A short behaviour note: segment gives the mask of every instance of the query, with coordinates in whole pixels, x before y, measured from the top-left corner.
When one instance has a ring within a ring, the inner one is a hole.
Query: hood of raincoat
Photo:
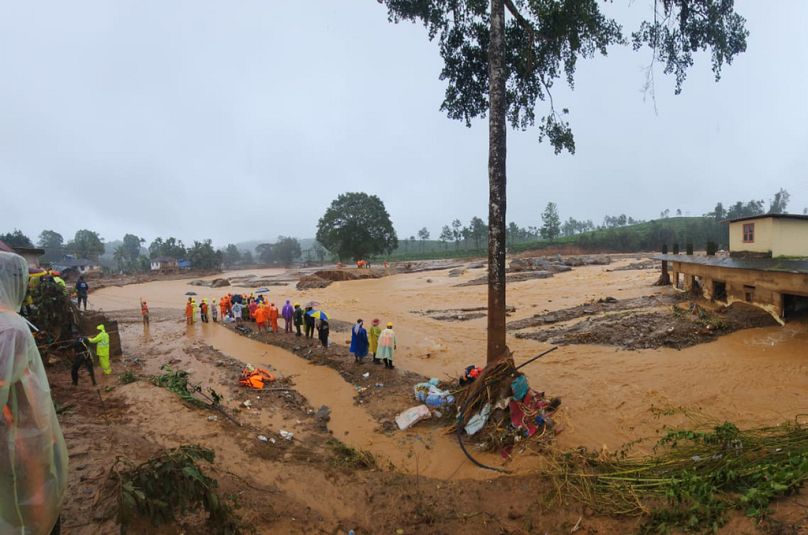
[[[102,331],[100,332],[105,332],[105,326],[103,324],[99,324],[98,326],[97,324],[97,330]]]
[[[19,311],[24,300],[27,288],[28,276],[28,268],[27,261],[21,256],[14,253],[4,252],[0,251],[0,310],[5,309],[15,312]]]

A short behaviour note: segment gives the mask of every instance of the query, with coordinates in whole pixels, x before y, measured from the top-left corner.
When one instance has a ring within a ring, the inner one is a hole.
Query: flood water
[[[808,324],[803,322],[777,327],[751,329],[720,337],[717,341],[680,350],[664,349],[629,351],[611,347],[588,345],[565,346],[523,369],[532,386],[564,401],[557,418],[563,429],[557,440],[559,447],[617,448],[629,441],[655,437],[663,426],[684,423],[682,416],[659,419],[652,409],[680,407],[743,426],[779,423],[808,411]],[[459,283],[481,276],[485,270],[471,270],[458,278],[450,278],[447,270],[335,283],[324,289],[297,291],[293,285],[270,288],[274,302],[318,300],[332,318],[353,322],[358,318],[393,321],[398,339],[397,366],[432,377],[456,378],[467,364],[484,364],[485,318],[462,322],[437,321],[417,311],[483,306],[486,302],[486,286],[455,287]],[[271,364],[285,374],[295,374],[296,388],[313,406],[328,405],[333,411],[329,427],[340,440],[380,455],[402,469],[442,477],[491,477],[491,473],[472,469],[452,438],[431,430],[386,436],[375,430],[378,425],[362,407],[353,404],[354,388],[332,369],[313,365],[289,352],[241,337],[219,326],[211,324],[195,330],[193,335],[228,355],[252,364]],[[548,278],[508,284],[508,305],[517,307],[509,321],[573,306],[601,297],[630,298],[673,291],[651,286],[659,273],[648,271],[609,271],[613,266],[585,266]],[[136,309],[141,296],[153,307],[174,308],[180,318],[188,290],[198,292],[197,299],[253,289],[234,287],[215,289],[191,286],[186,279],[104,288],[90,294],[91,306],[109,310]],[[508,342],[518,364],[552,346],[532,340],[521,340],[509,335]],[[224,274],[230,276],[253,274],[265,276],[280,275],[282,270],[252,270]],[[333,341],[343,343],[338,334]]]

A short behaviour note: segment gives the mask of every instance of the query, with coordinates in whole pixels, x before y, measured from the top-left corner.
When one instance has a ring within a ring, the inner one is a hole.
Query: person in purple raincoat
[[[285,324],[285,333],[292,333],[292,324],[294,313],[294,309],[290,302],[290,300],[286,300],[285,304],[281,311],[281,316],[283,317]]]

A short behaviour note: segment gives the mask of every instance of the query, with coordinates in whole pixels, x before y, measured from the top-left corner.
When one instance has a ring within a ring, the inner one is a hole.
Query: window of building
[[[754,223],[743,224],[743,242],[748,243],[754,242]]]

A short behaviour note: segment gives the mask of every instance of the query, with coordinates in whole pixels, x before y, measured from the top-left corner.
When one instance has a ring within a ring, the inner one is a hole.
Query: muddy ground
[[[166,449],[183,444],[201,444],[216,451],[216,461],[202,468],[218,481],[218,493],[232,506],[246,533],[322,533],[343,534],[352,529],[358,534],[394,533],[431,534],[458,533],[558,534],[574,532],[592,534],[635,532],[638,519],[600,517],[573,501],[562,504],[549,501],[554,486],[537,473],[477,480],[447,480],[399,472],[391,465],[346,447],[295,387],[295,378],[278,373],[277,391],[249,391],[236,385],[243,362],[185,334],[185,327],[173,311],[153,310],[151,327],[145,332],[135,311],[115,315],[127,350],[124,357],[113,358],[114,375],[101,378],[99,389],[93,389],[83,371],[79,387],[71,387],[67,365],[56,364],[48,370],[70,456],[70,477],[63,514],[63,534],[110,534],[118,532],[115,467],[124,461],[138,464]],[[234,423],[219,412],[187,405],[171,392],[149,381],[166,365],[191,372],[193,380],[224,395],[223,406],[238,423]],[[786,501],[778,504],[768,524],[757,527],[741,515],[732,518],[727,533],[768,533],[768,526],[777,526],[781,533],[796,533],[806,525],[806,514],[798,504]],[[270,340],[309,356],[310,365],[324,364],[339,369],[347,382],[354,383],[356,373],[373,365],[346,365],[342,346],[321,354],[307,342],[280,335]],[[158,529],[142,519],[135,522],[131,530],[162,534],[210,534],[202,516],[188,515]],[[411,378],[396,369],[387,384],[404,384]],[[124,371],[134,372],[138,379],[128,385],[119,382]],[[358,395],[356,399],[374,413],[374,399]],[[283,439],[281,430],[295,433],[291,440]]]
[[[557,345],[582,344],[610,345],[632,350],[666,347],[679,349],[716,340],[719,336],[754,327],[772,327],[779,324],[768,313],[756,307],[742,303],[735,303],[729,307],[715,306],[700,300],[691,301],[683,294],[660,298],[649,296],[623,301],[608,297],[594,302],[567,309],[550,312],[508,324],[508,329],[516,330],[515,337],[525,339],[532,339]],[[529,327],[566,323],[562,325],[527,330]],[[572,321],[584,317],[582,321]]]
[[[193,439],[215,448],[226,469],[243,479],[219,473],[224,484],[277,489],[279,506],[267,495],[256,494],[281,514],[272,515],[267,504],[257,504],[259,532],[340,532],[358,526],[357,533],[442,533],[569,533],[580,516],[580,533],[634,533],[637,520],[601,518],[574,503],[541,508],[548,486],[542,479],[542,457],[526,456],[505,465],[514,475],[499,478],[469,465],[451,438],[429,420],[404,433],[383,425],[388,415],[411,403],[408,381],[397,382],[369,363],[358,367],[344,353],[347,331],[332,334],[334,354],[290,342],[267,339],[291,350],[284,351],[215,325],[186,328],[181,320],[183,295],[190,287],[182,281],[163,281],[103,290],[90,296],[90,304],[137,318],[134,308],[142,295],[155,307],[164,307],[169,319],[153,326],[148,337],[136,323],[123,323],[125,358],[140,351],[146,373],[157,373],[160,363],[177,358],[193,371],[194,380],[219,385],[227,395],[224,403],[241,418],[248,415],[265,436],[287,429],[305,446],[309,436],[324,438],[321,422],[308,414],[327,404],[332,410],[327,436],[335,436],[349,446],[371,452],[379,462],[376,470],[358,469],[334,476],[318,458],[300,463],[291,457],[255,462],[247,472],[242,466],[253,458],[247,448],[233,440],[227,428],[205,434],[207,426],[223,425],[167,400],[150,385],[117,387],[107,394],[134,404],[136,427],[127,428],[161,447]],[[648,452],[662,425],[653,407],[683,407],[708,410],[710,417],[730,420],[742,427],[785,421],[806,410],[803,394],[808,385],[804,355],[808,334],[804,324],[794,323],[781,327],[758,327],[709,338],[715,342],[676,349],[667,347],[629,351],[603,344],[568,344],[524,369],[532,386],[564,399],[557,421],[563,428],[554,445],[559,450],[582,447],[610,452],[636,440],[639,453]],[[358,317],[394,322],[399,339],[396,373],[453,380],[467,364],[480,363],[485,343],[485,316],[452,321],[453,312],[476,314],[485,302],[485,286],[455,286],[484,275],[484,266],[468,263],[461,266],[360,280],[339,281],[319,289],[271,288],[274,299],[320,300],[331,316],[349,322]],[[514,308],[510,322],[527,322],[528,328],[509,329],[508,342],[519,363],[550,347],[547,342],[515,336],[521,332],[564,327],[601,316],[670,311],[679,297],[673,289],[651,287],[659,272],[652,269],[618,269],[638,261],[636,255],[611,256],[611,264],[578,266],[548,278],[509,283],[508,304]],[[246,398],[231,380],[240,361],[273,368],[292,383],[291,404],[306,400],[303,411],[286,406],[286,397],[268,398],[269,407],[238,408]],[[796,533],[805,528],[805,512],[799,496],[776,503],[773,521],[757,527],[744,517],[734,517],[722,533]],[[623,310],[604,309],[575,316],[607,296],[609,307],[640,300]],[[380,382],[384,387],[357,392],[355,367],[371,375],[359,388]],[[224,274],[228,276],[285,277],[281,269]],[[288,520],[304,513],[315,519],[304,527]],[[213,299],[226,290],[196,290]],[[197,362],[195,355],[209,354],[214,363]],[[245,444],[255,444],[258,436],[245,435]],[[433,514],[423,515],[424,503],[431,504]],[[215,363],[235,359],[233,368]],[[143,407],[155,416],[145,421]],[[328,449],[314,450],[327,459]],[[233,291],[252,291],[250,287],[236,287]],[[182,429],[176,437],[166,429]],[[391,512],[380,508],[378,496]],[[684,424],[674,418],[668,425]],[[656,301],[644,307],[641,300]]]

